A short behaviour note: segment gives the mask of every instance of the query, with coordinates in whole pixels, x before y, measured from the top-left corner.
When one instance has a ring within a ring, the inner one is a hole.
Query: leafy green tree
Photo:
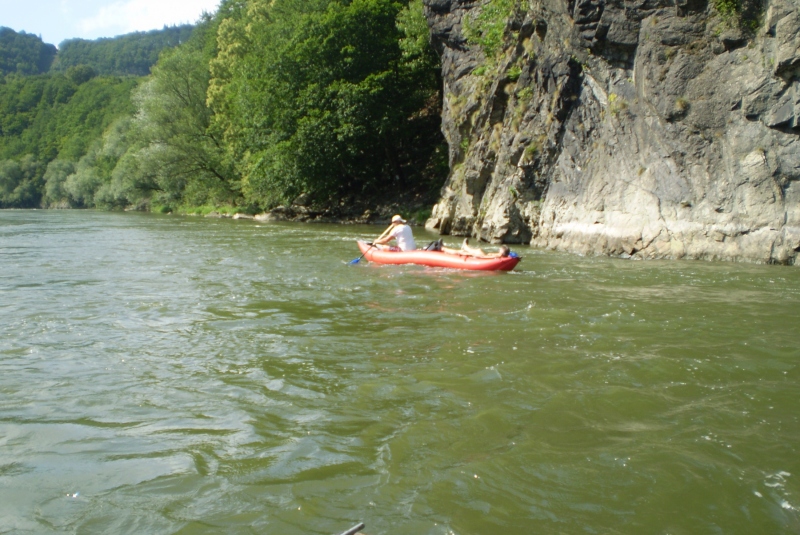
[[[0,161],[0,208],[20,207],[25,208],[38,207],[41,201],[43,181],[43,165],[31,155],[26,155],[19,160],[10,160]]]
[[[209,59],[214,54],[215,21],[208,16],[200,25],[195,36],[182,46],[164,53],[149,80],[133,96],[138,110],[134,121],[135,139],[120,165],[133,177],[134,189],[141,191],[150,188],[155,196],[155,202],[168,205],[185,204],[198,205],[208,203],[235,203],[239,196],[235,170],[230,163],[215,131],[210,128],[213,113],[206,103],[209,78]]]
[[[22,171],[18,162],[14,160],[5,160],[0,162],[0,207],[4,208],[10,206],[11,197],[18,186],[22,181]]]
[[[219,56],[211,63],[212,77],[208,100],[216,112],[216,123],[243,177],[242,188],[248,202],[268,206],[287,201],[304,192],[323,204],[350,193],[367,194],[431,187],[421,169],[436,167],[429,164],[441,148],[437,103],[439,86],[436,70],[437,61],[427,43],[427,27],[421,23],[422,2],[401,3],[390,0],[315,1],[277,0],[250,0],[243,16],[233,16],[221,23],[218,36]]]
[[[67,194],[70,204],[74,206],[110,208],[126,206],[130,203],[129,194],[131,188],[126,180],[130,177],[115,177],[114,172],[120,160],[130,147],[131,118],[124,117],[114,122],[103,134],[102,138],[93,143],[86,154],[78,162],[73,173],[68,175],[62,188]]]
[[[105,130],[120,117],[129,117],[136,111],[131,98],[132,91],[141,81],[135,78],[97,77],[79,86],[67,105],[57,109],[52,126],[55,139],[60,141],[57,145],[57,156],[75,161],[85,154],[92,142],[100,137]],[[43,131],[42,136],[50,137]]]
[[[67,78],[75,85],[80,85],[88,81],[97,76],[97,72],[90,65],[76,65],[78,66],[69,67],[66,71]]]
[[[44,199],[45,206],[51,206],[62,205],[68,202],[68,193],[64,186],[67,178],[76,171],[74,163],[66,160],[57,159],[48,163],[47,168],[43,176],[45,182]]]
[[[104,179],[101,166],[103,162],[101,161],[102,155],[102,143],[99,141],[95,141],[88,151],[80,160],[76,166],[75,172],[67,177],[64,183],[63,188],[66,192],[72,206],[79,207],[93,207],[95,203],[94,199],[96,191],[102,186]]]

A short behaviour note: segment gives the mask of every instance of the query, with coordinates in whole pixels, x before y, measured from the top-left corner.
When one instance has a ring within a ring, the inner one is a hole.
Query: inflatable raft
[[[451,254],[438,251],[415,250],[411,251],[394,251],[380,250],[366,242],[358,240],[358,245],[361,252],[368,261],[381,264],[413,264],[434,267],[467,270],[502,271],[510,271],[518,264],[521,258],[517,256],[511,256],[499,258],[479,258],[463,255]]]

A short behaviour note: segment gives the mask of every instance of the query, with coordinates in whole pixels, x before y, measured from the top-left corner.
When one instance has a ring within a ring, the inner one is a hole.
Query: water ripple
[[[800,426],[796,412],[800,352],[794,324],[800,310],[800,273],[789,268],[678,262],[629,262],[520,249],[525,258],[518,273],[466,273],[409,266],[347,265],[356,253],[354,238],[374,236],[375,228],[250,222],[92,212],[0,211],[0,519],[0,533],[338,533],[362,520],[374,534],[683,533],[800,533],[798,494]]]

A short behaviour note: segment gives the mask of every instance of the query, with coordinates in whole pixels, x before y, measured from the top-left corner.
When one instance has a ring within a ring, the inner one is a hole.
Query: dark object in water
[[[359,524],[342,533],[341,535],[355,535],[361,531],[365,526],[364,522]]]

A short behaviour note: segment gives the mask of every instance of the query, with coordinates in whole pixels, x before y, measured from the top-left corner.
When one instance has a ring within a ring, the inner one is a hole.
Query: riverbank
[[[126,209],[126,211],[141,211],[165,214],[172,214],[213,218],[225,218],[268,222],[285,221],[305,223],[356,224],[388,224],[394,214],[401,214],[413,226],[423,226],[430,216],[434,197],[430,194],[409,194],[388,202],[377,199],[359,201],[351,198],[340,201],[337,205],[322,205],[310,202],[302,196],[290,204],[276,207],[267,211],[255,208],[229,205],[178,206],[174,207],[144,204]]]
[[[248,220],[259,222],[288,222],[349,225],[363,224],[374,225],[388,225],[393,214],[402,214],[411,226],[425,227],[431,215],[430,205],[417,201],[412,202],[371,205],[367,203],[349,204],[344,202],[338,207],[320,207],[296,202],[286,206],[280,206],[268,211],[254,210],[243,207],[224,205],[186,206],[172,207],[143,205],[128,207],[125,212],[146,212],[221,219]],[[800,265],[796,256],[774,254],[758,258],[741,255],[736,244],[725,239],[726,235],[714,228],[696,231],[707,233],[717,232],[720,249],[713,252],[702,252],[686,249],[676,251],[666,250],[660,255],[646,255],[626,247],[619,247],[612,250],[606,247],[608,238],[600,236],[595,240],[586,240],[583,246],[565,251],[559,246],[534,240],[523,244],[543,250],[564,252],[581,256],[594,256],[635,260],[697,260],[707,262],[743,263],[752,264],[770,264],[792,266]],[[449,234],[439,233],[443,236],[461,237],[454,232]],[[58,210],[71,210],[67,207],[58,207]],[[797,252],[800,248],[796,243],[793,250]],[[433,232],[441,232],[437,229],[427,228]]]

